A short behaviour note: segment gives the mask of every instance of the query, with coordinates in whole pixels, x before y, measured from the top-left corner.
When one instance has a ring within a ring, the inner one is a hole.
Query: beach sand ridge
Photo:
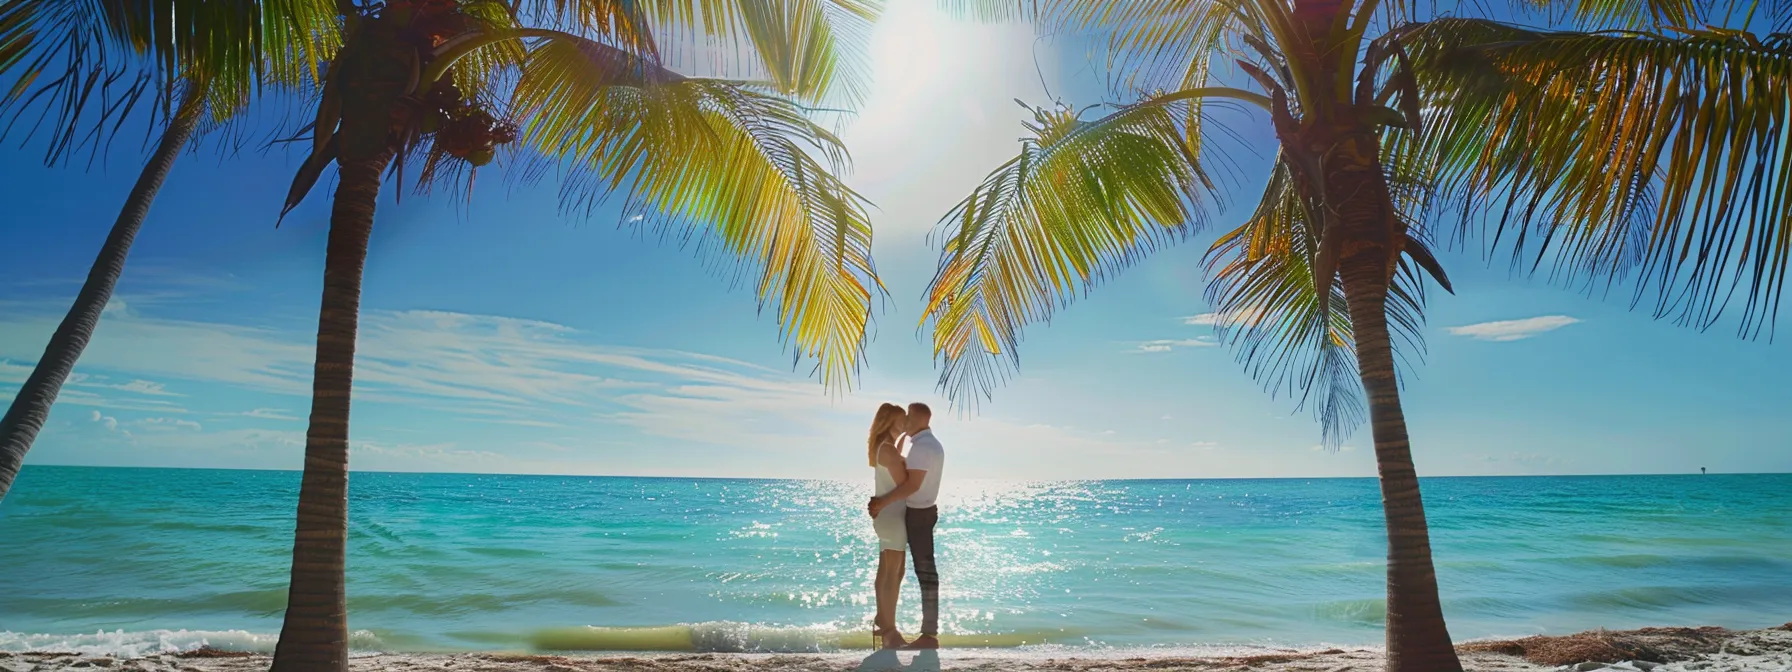
[[[771,654],[740,653],[599,655],[502,653],[384,654],[357,656],[350,662],[353,672],[732,672],[787,670],[795,672],[928,672],[939,670],[974,672],[1127,672],[1131,671],[1262,672],[1369,672],[1383,668],[1379,650],[1360,648],[1275,652],[1241,656],[1189,657],[1160,656],[1064,657],[993,656],[984,651],[908,652],[882,651],[866,656],[845,653]],[[1459,647],[1466,669],[1472,672],[1593,672],[1792,672],[1792,623],[1776,628],[1739,632],[1713,628],[1651,628],[1628,631],[1594,631],[1558,637],[1539,636],[1512,640],[1468,642]],[[52,652],[0,653],[0,672],[260,672],[269,668],[268,655],[203,650],[123,659]]]

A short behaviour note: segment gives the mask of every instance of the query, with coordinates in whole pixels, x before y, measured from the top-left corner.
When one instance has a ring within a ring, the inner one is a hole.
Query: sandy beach
[[[751,670],[790,670],[803,672],[967,670],[989,672],[1094,672],[1136,670],[1170,670],[1296,672],[1340,672],[1381,670],[1381,651],[1362,648],[1307,651],[1266,649],[1246,655],[1197,656],[1079,653],[1062,657],[983,650],[950,650],[937,653],[880,651],[869,656],[843,653],[785,654],[664,654],[550,655],[499,652],[447,654],[374,654],[355,657],[350,668],[361,672],[406,672],[416,670],[452,670],[458,672],[733,672]],[[1594,631],[1565,636],[1470,642],[1458,647],[1467,669],[1476,672],[1514,672],[1611,670],[1615,672],[1723,672],[1792,670],[1792,622],[1776,628],[1735,632],[1719,628],[1651,628],[1627,631]],[[269,656],[262,654],[201,649],[193,651],[122,659],[54,652],[0,653],[0,672],[66,672],[104,669],[137,672],[256,672],[267,669]]]

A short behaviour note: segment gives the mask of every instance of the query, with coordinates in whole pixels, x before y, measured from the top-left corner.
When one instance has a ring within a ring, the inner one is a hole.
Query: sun
[[[899,108],[922,100],[950,85],[950,73],[945,72],[941,62],[942,33],[949,28],[950,19],[933,10],[929,1],[908,0],[890,4],[873,31],[870,47],[875,88],[872,97],[876,103],[892,104]]]

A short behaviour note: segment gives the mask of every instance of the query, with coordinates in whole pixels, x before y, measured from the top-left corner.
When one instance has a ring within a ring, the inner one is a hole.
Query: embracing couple
[[[867,506],[880,545],[879,564],[875,582],[876,608],[873,636],[882,648],[937,649],[939,578],[934,556],[934,530],[939,517],[936,503],[944,462],[944,448],[930,430],[931,411],[926,404],[912,403],[906,409],[886,402],[878,409],[871,426],[868,443],[869,463],[875,470],[875,494]],[[903,577],[905,548],[911,553],[922,599],[923,618],[919,637],[912,642],[905,641],[895,626],[896,609]]]

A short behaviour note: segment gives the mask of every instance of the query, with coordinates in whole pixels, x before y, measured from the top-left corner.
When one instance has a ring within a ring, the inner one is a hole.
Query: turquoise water
[[[875,543],[862,509],[869,483],[358,473],[351,478],[349,605],[355,648],[375,650],[504,649],[561,647],[825,650],[866,639]],[[943,629],[1003,645],[1045,643],[1046,647],[1379,644],[1384,546],[1376,485],[1368,479],[950,483],[942,498]],[[1432,478],[1424,482],[1446,614],[1457,639],[1588,629],[1691,624],[1758,627],[1792,621],[1792,475]],[[49,467],[27,467],[0,512],[0,649],[69,648],[123,652],[199,645],[268,649],[281,622],[298,480],[297,472]],[[906,631],[919,619],[912,581],[902,601]]]

